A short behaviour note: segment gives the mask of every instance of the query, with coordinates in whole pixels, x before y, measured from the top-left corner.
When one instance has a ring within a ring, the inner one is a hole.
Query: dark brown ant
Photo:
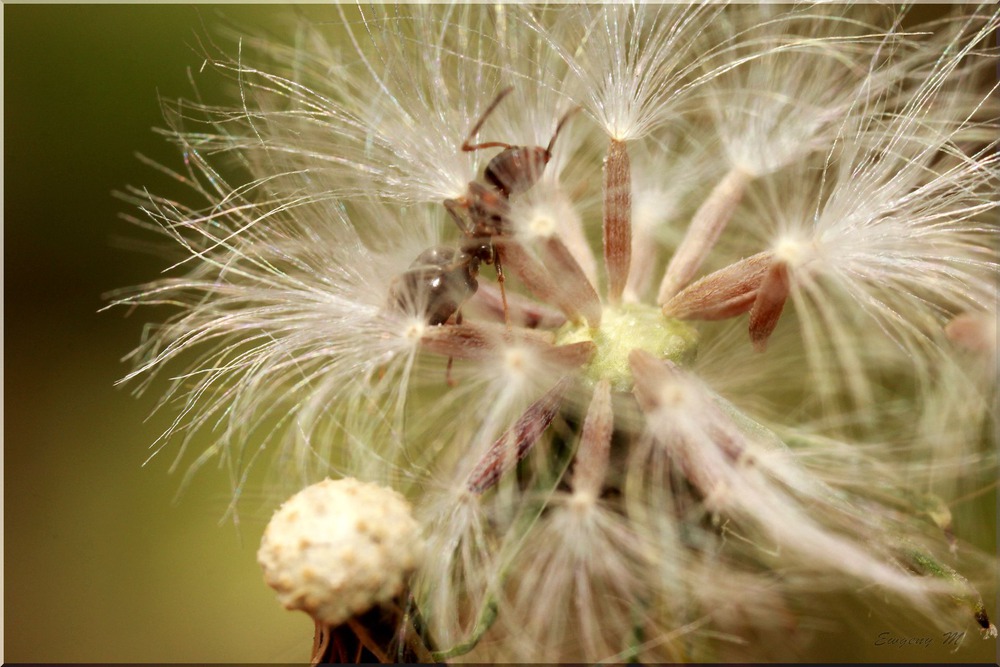
[[[553,145],[563,126],[578,108],[572,109],[560,119],[547,147],[513,145],[502,142],[472,143],[489,116],[513,88],[509,87],[500,92],[473,127],[461,147],[463,153],[498,147],[505,149],[491,159],[484,170],[483,178],[487,183],[469,182],[466,194],[457,199],[447,199],[442,203],[466,238],[458,250],[442,246],[435,246],[423,252],[406,271],[398,277],[391,288],[391,301],[401,308],[422,306],[424,315],[431,325],[446,323],[476,291],[479,267],[482,263],[495,265],[502,298],[505,321],[510,324],[500,252],[493,239],[507,232],[510,196],[526,192],[538,181],[552,154]]]

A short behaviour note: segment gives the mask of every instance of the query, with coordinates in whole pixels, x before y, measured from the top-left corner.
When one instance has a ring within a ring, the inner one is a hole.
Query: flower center
[[[697,350],[698,336],[696,330],[687,323],[664,316],[659,308],[642,304],[625,304],[615,307],[604,307],[600,328],[591,328],[585,323],[566,323],[556,333],[556,345],[562,345],[591,340],[596,346],[596,352],[585,368],[586,377],[595,382],[601,379],[608,379],[616,391],[631,391],[633,381],[628,358],[630,352],[635,349],[641,349],[663,359],[668,359],[679,364],[686,364],[693,360]]]

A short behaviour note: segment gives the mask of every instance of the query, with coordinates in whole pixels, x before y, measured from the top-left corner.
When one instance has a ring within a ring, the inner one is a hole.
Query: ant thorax
[[[447,200],[444,204],[468,239],[482,239],[504,234],[510,217],[510,205],[508,199],[503,194],[484,184],[470,181],[466,196],[456,205],[452,203],[456,200]],[[464,209],[465,217],[461,216]]]

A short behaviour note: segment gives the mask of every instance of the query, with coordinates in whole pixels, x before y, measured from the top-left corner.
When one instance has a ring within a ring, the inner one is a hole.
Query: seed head
[[[999,52],[987,42],[1000,25],[1000,12],[990,6],[903,33],[903,10],[707,6],[464,6],[336,9],[341,23],[304,26],[301,48],[255,43],[267,67],[213,58],[215,70],[239,78],[241,106],[229,109],[182,101],[170,116],[170,137],[184,149],[185,172],[175,176],[205,200],[189,207],[136,190],[132,195],[187,255],[168,277],[121,297],[121,304],[172,304],[179,312],[143,342],[135,375],[150,376],[196,349],[202,352],[168,390],[183,406],[168,435],[211,431],[217,443],[194,463],[221,457],[241,492],[251,464],[273,451],[279,483],[301,488],[326,475],[346,479],[310,486],[279,509],[261,544],[260,561],[286,606],[306,609],[324,624],[339,624],[409,588],[408,608],[384,635],[436,660],[616,662],[771,658],[758,638],[791,635],[813,617],[838,618],[824,591],[847,591],[871,607],[894,605],[949,630],[962,622],[993,632],[976,587],[994,574],[965,542],[950,509],[996,476],[996,453],[986,445],[996,417],[995,382],[969,371],[977,360],[994,357],[999,175],[995,84],[986,76]],[[237,158],[238,176],[216,166],[221,154]],[[355,477],[400,490],[413,505],[415,520],[400,496]],[[422,535],[437,557],[420,561]],[[969,567],[948,564],[955,553],[968,554]]]
[[[279,599],[287,609],[302,609],[319,622],[334,626],[390,600],[401,592],[407,578],[421,563],[424,548],[419,526],[412,516],[409,504],[396,492],[378,485],[347,478],[339,480],[327,479],[304,489],[285,502],[275,513],[265,530],[257,556],[268,584],[277,591]]]

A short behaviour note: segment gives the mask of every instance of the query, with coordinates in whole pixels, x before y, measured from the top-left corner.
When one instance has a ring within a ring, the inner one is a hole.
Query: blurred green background
[[[279,30],[276,18],[291,18],[288,7],[136,6],[4,6],[4,190],[5,292],[4,553],[5,660],[12,662],[208,661],[231,662],[306,661],[313,627],[306,615],[284,612],[263,582],[254,557],[263,517],[249,515],[238,529],[221,520],[230,497],[227,477],[209,468],[173,503],[182,475],[168,473],[171,451],[143,466],[150,445],[166,425],[167,413],[146,421],[162,383],[140,399],[112,385],[129,368],[119,359],[137,344],[149,312],[99,311],[109,290],[150,280],[166,265],[163,258],[123,249],[125,240],[150,238],[119,218],[133,208],[111,194],[129,184],[162,192],[166,177],[136,160],[136,151],[165,164],[178,165],[178,153],[151,129],[162,124],[158,99],[191,95],[188,68],[196,78],[203,59],[197,42],[222,21]]]
[[[177,165],[176,151],[151,130],[162,125],[158,99],[189,95],[203,61],[197,42],[222,22],[281,35],[297,11],[318,12],[317,8],[292,10],[287,6],[35,6],[4,5],[4,267],[5,291],[4,552],[5,659],[10,662],[289,662],[307,659],[313,627],[305,615],[285,612],[262,582],[254,554],[266,512],[243,514],[240,527],[221,520],[231,496],[225,474],[206,468],[174,503],[181,474],[168,474],[170,451],[142,467],[149,446],[168,423],[169,412],[147,419],[162,383],[138,400],[112,384],[128,370],[120,358],[137,344],[148,312],[99,311],[109,290],[150,280],[165,264],[164,259],[122,249],[127,240],[144,236],[119,218],[131,208],[111,194],[129,184],[164,193],[167,178],[136,160],[136,152],[168,165]],[[831,634],[824,643],[836,651],[816,653],[836,660],[991,660],[996,646],[971,636],[960,653],[873,647],[874,638]]]

